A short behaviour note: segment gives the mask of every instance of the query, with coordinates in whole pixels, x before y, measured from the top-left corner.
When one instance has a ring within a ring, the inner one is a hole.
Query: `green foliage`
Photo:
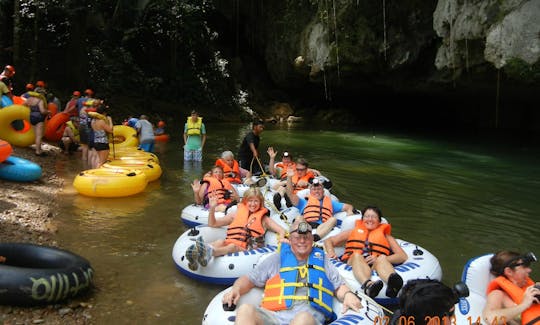
[[[511,78],[517,80],[525,81],[531,84],[540,82],[540,62],[536,62],[535,64],[531,65],[522,60],[517,58],[514,58],[509,60],[507,64],[504,67],[504,72]]]
[[[24,79],[21,84],[38,79],[44,79],[67,92],[72,89],[91,86],[104,96],[118,94],[142,98],[166,97],[172,102],[189,105],[232,106],[235,89],[233,82],[218,62],[219,58],[214,43],[218,35],[207,26],[207,19],[213,9],[212,2],[205,0],[154,0],[146,1],[118,0],[21,0],[21,22],[20,26],[21,48],[25,49],[24,56],[19,59],[19,65],[27,68],[18,70],[18,77]],[[37,67],[31,72],[30,67]],[[0,23],[0,27],[8,25]]]

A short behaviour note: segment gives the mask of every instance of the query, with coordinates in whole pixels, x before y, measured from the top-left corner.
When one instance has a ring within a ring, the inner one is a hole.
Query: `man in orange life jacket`
[[[530,266],[531,262],[537,261],[536,256],[532,253],[522,254],[510,251],[498,251],[491,259],[491,273],[497,277],[489,283],[487,291],[487,301],[482,314],[484,322],[488,324],[518,324],[521,318],[521,324],[534,325],[540,324],[540,282],[534,282],[529,276],[532,270]]]
[[[351,265],[354,276],[359,283],[361,283],[365,293],[373,298],[377,296],[383,286],[383,281],[387,283],[386,297],[395,298],[403,285],[403,280],[400,275],[396,273],[393,265],[402,263],[406,261],[408,257],[404,250],[400,246],[391,234],[391,226],[387,223],[381,223],[382,219],[382,213],[379,208],[372,206],[368,206],[362,212],[362,219],[356,221],[355,228],[344,231],[324,241],[325,251],[330,258],[337,258],[333,247],[345,244],[345,252],[341,259]],[[372,268],[376,270],[379,276],[383,280],[371,281]]]
[[[310,223],[312,228],[316,228],[315,241],[325,237],[337,223],[337,219],[333,215],[344,210],[349,215],[353,215],[353,206],[349,204],[336,201],[325,195],[324,190],[323,182],[317,178],[314,178],[309,186],[310,192],[308,198],[301,198],[294,194],[294,188],[292,179],[294,175],[294,171],[290,169],[287,172],[287,185],[286,192],[291,202],[302,214],[306,222]]]
[[[343,312],[349,309],[357,311],[362,307],[361,299],[349,289],[333,264],[324,256],[324,252],[320,249],[313,247],[313,238],[311,227],[299,218],[292,226],[289,238],[290,244],[282,243],[280,251],[272,254],[259,264],[248,274],[237,279],[229,292],[224,295],[223,300],[224,308],[233,307],[237,304],[240,297],[254,287],[265,287],[265,294],[260,308],[245,303],[239,307],[236,317],[236,324],[323,324],[334,316],[331,303],[334,297],[343,302]]]

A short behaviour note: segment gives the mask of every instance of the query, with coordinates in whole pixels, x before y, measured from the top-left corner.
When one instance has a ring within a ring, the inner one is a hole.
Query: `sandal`
[[[371,298],[375,298],[379,293],[382,289],[384,283],[380,280],[375,281],[377,282],[370,281],[372,280],[367,280],[363,285],[364,293],[370,297]]]
[[[196,245],[192,245],[186,250],[185,254],[186,258],[188,261],[188,266],[190,270],[195,271],[198,269],[197,259],[198,253],[198,251]]]
[[[402,277],[398,274],[397,273],[393,273],[389,276],[388,280],[386,292],[386,296],[391,298],[395,298],[398,294],[403,285],[403,281]]]
[[[204,242],[202,236],[200,236],[196,239],[195,244],[197,252],[198,250],[198,254],[197,258],[198,262],[201,266],[206,267],[211,258],[212,257],[211,252],[207,246]]]

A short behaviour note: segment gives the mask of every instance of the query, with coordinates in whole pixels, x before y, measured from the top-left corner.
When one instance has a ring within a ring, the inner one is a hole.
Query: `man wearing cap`
[[[244,137],[242,142],[239,148],[238,157],[239,162],[241,168],[247,170],[253,175],[258,175],[263,172],[262,168],[262,164],[259,158],[258,148],[260,140],[260,135],[264,129],[264,122],[261,120],[255,120],[252,125],[252,130]]]
[[[530,264],[537,261],[536,257],[533,253],[521,254],[517,252],[504,250],[496,253],[490,260],[491,266],[490,273],[497,277],[489,283],[487,290],[487,301],[482,313],[483,320],[487,324],[518,324],[520,318],[522,324],[527,324],[536,325],[540,324],[540,283],[532,280],[529,275],[532,271]]]
[[[279,251],[272,254],[259,264],[248,274],[237,279],[229,292],[224,295],[223,300],[224,306],[232,306],[237,304],[240,297],[254,287],[264,287],[264,295],[260,308],[250,304],[243,304],[237,309],[236,324],[323,324],[331,321],[336,317],[332,307],[332,301],[334,297],[343,302],[343,312],[349,309],[357,311],[362,307],[361,299],[349,289],[335,267],[325,255],[323,250],[313,247],[313,238],[311,226],[302,220],[297,220],[292,226],[289,238],[290,244],[282,243]]]
[[[333,215],[344,210],[348,215],[353,215],[353,206],[349,204],[336,201],[325,195],[323,183],[319,178],[314,178],[309,186],[310,191],[308,198],[301,198],[294,194],[293,178],[296,172],[290,169],[287,172],[287,183],[286,192],[292,204],[301,211],[304,218],[312,227],[316,228],[316,241],[326,236],[337,223],[337,219]]]
[[[184,161],[202,161],[202,150],[205,144],[206,140],[206,132],[205,125],[202,121],[202,117],[200,117],[197,111],[193,110],[190,116],[188,116],[184,128],[183,138],[184,142]]]

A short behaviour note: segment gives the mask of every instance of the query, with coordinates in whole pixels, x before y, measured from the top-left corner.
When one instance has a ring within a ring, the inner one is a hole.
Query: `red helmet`
[[[6,65],[5,68],[5,70],[7,70],[14,74],[15,73],[15,69],[14,67],[10,65]]]
[[[165,127],[165,125],[166,125],[164,121],[159,121],[157,125],[160,129],[161,128]]]
[[[27,91],[28,89],[29,91],[34,90],[34,85],[32,83],[28,83],[28,85],[27,83],[25,87]]]
[[[85,95],[92,96],[94,93],[95,92],[91,89],[86,89],[84,92]]]
[[[40,80],[36,82],[36,87],[40,87],[45,88],[46,86],[45,82],[41,80]]]
[[[71,94],[76,97],[80,97],[81,95],[81,93],[80,92],[76,90],[77,91],[75,91]]]

